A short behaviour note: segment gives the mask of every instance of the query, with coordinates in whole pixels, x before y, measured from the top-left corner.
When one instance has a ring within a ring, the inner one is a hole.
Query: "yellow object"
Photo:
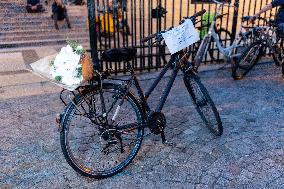
[[[90,57],[87,53],[84,53],[81,57],[80,63],[82,64],[82,72],[83,80],[86,81],[90,80],[92,78],[93,74],[93,65],[92,61]]]
[[[114,31],[114,24],[113,15],[110,13],[105,13],[101,15],[100,16],[100,17],[96,19],[97,20],[95,21],[100,23],[100,30],[111,33],[115,32]],[[89,19],[87,22],[87,28],[89,28]]]
[[[114,32],[114,21],[112,16],[113,15],[109,13],[105,13],[105,14],[100,16],[99,21],[100,19],[100,26],[101,30],[112,33]]]

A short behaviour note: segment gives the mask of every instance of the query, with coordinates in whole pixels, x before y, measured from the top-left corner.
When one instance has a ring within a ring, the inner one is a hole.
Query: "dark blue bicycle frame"
[[[133,78],[129,79],[134,81],[134,84],[138,92],[139,97],[142,102],[142,105],[148,113],[151,111],[149,106],[147,102],[147,100],[158,84],[167,72],[169,68],[172,68],[172,73],[165,89],[161,96],[158,104],[155,110],[155,112],[161,112],[162,109],[165,103],[171,89],[178,73],[180,71],[179,70],[178,66],[176,66],[178,58],[177,54],[173,54],[170,60],[164,67],[159,74],[159,75],[155,80],[151,86],[150,86],[145,94],[144,93],[134,72],[133,70],[132,73],[132,77]]]

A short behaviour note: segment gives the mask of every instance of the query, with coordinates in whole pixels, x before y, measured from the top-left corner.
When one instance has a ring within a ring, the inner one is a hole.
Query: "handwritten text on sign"
[[[185,48],[198,41],[199,39],[199,35],[195,29],[193,24],[191,20],[189,19],[187,19],[180,25],[164,33],[162,33],[162,35],[169,50],[171,54],[173,54]]]

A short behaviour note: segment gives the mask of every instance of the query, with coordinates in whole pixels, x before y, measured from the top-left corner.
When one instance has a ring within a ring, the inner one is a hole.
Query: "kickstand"
[[[161,132],[162,143],[166,146],[173,146],[173,143],[171,143],[166,140],[164,131]]]

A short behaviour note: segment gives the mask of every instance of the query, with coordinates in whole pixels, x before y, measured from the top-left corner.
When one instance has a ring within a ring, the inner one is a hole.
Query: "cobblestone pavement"
[[[59,135],[54,120],[54,115],[64,109],[58,98],[58,88],[47,82],[40,82],[36,84],[26,84],[22,86],[31,91],[34,85],[39,85],[52,90],[43,90],[43,93],[10,98],[0,99],[0,139],[1,143],[0,152],[0,188],[117,188],[201,188],[266,188],[277,189],[284,188],[284,125],[283,121],[284,115],[284,82],[280,76],[280,70],[275,68],[271,63],[256,68],[248,77],[240,81],[233,81],[230,77],[230,73],[226,70],[203,72],[199,75],[208,89],[220,112],[224,127],[224,134],[220,137],[213,136],[204,125],[194,109],[181,77],[177,80],[165,106],[164,112],[167,118],[166,137],[174,146],[164,146],[161,142],[160,137],[150,134],[146,134],[139,154],[129,166],[121,173],[108,179],[98,180],[86,178],[79,175],[66,163],[60,148]],[[158,87],[150,101],[155,102],[162,86]],[[8,88],[2,87],[0,91],[1,95],[9,94]],[[146,80],[141,83],[148,87],[152,80]],[[19,78],[21,73],[17,73]]]

